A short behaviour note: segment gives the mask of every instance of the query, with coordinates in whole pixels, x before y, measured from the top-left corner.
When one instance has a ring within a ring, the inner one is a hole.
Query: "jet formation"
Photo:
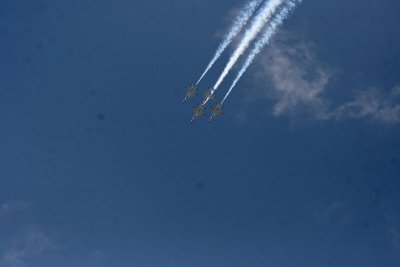
[[[214,54],[196,83],[186,87],[186,94],[182,102],[186,102],[197,95],[198,91],[198,85],[212,68],[217,61],[229,46],[237,41],[237,45],[230,56],[228,61],[222,71],[213,87],[205,91],[204,98],[194,109],[194,114],[192,118],[192,122],[197,118],[204,116],[205,107],[208,102],[214,100],[214,95],[219,89],[225,80],[244,55],[248,55],[221,102],[212,106],[209,122],[213,121],[217,117],[222,116],[223,105],[225,101],[242,77],[248,70],[250,66],[261,52],[263,48],[269,44],[271,39],[278,29],[293,11],[297,4],[301,4],[302,0],[247,0],[245,6],[239,11],[237,16],[232,23],[231,27],[222,40]]]
[[[212,101],[215,100],[215,96],[212,88],[210,88],[204,91],[204,97],[202,102],[198,105],[193,108],[194,112],[191,122],[192,122],[197,119],[197,118],[202,117],[205,115],[205,106],[208,101]],[[196,85],[192,84],[186,87],[186,94],[182,102],[185,103],[192,98],[196,96],[197,96],[198,89]],[[215,118],[223,115],[222,108],[224,107],[220,104],[215,104],[211,109],[211,116],[209,120],[209,123]]]

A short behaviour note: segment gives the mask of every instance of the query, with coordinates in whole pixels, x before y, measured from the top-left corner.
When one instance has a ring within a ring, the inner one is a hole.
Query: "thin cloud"
[[[389,240],[390,245],[395,249],[398,251],[400,251],[400,226],[399,228],[400,222],[400,216],[388,215],[386,217],[387,225],[388,223],[387,229],[387,233]]]
[[[257,82],[266,85],[260,86],[259,93],[265,98],[272,99],[276,102],[273,108],[273,114],[277,116],[287,114],[297,114],[299,109],[305,109],[310,110],[318,117],[322,117],[325,112],[326,105],[325,101],[322,97],[331,76],[331,72],[318,61],[312,50],[312,45],[302,42],[296,42],[290,39],[288,32],[280,35],[281,39],[279,42],[273,42],[260,59],[261,70],[257,76]],[[290,42],[290,45],[285,44]]]
[[[333,201],[326,206],[314,211],[313,216],[315,220],[319,223],[323,225],[326,225],[338,227],[342,227],[347,226],[350,222],[354,221],[352,219],[352,215],[348,210],[344,202],[340,201]]]
[[[12,241],[7,250],[3,253],[2,258],[5,263],[11,266],[24,266],[27,260],[37,257],[44,253],[54,249],[57,247],[52,239],[42,232],[36,229],[31,229],[21,237],[16,239]]]
[[[336,109],[330,116],[339,119],[355,119],[364,118],[383,123],[394,124],[400,121],[400,100],[400,86],[393,87],[389,93],[384,93],[375,89],[370,89],[360,92],[354,101],[345,104]]]
[[[6,217],[18,212],[24,211],[29,208],[31,207],[31,203],[24,201],[9,201],[11,202],[6,202],[1,204],[0,207],[0,220],[5,218]]]
[[[296,40],[291,34],[287,32],[279,35],[280,39],[272,43],[270,47],[265,51],[259,62],[260,70],[255,74],[258,89],[250,93],[252,98],[262,98],[275,101],[271,110],[275,116],[307,114],[318,120],[339,120],[362,119],[387,124],[394,124],[400,122],[400,85],[393,88],[388,92],[375,89],[359,90],[354,99],[347,102],[334,104],[336,99],[332,98],[332,93],[328,99],[327,93],[334,73],[331,68],[320,62],[314,52],[314,48],[312,44]]]

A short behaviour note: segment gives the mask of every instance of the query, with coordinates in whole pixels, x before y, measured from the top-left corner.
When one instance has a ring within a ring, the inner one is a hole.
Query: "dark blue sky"
[[[1,0],[0,8],[0,266],[65,267],[182,266],[253,266],[306,267],[335,266],[396,267],[400,261],[400,78],[400,29],[400,3],[396,0],[304,0],[240,82],[225,105],[224,116],[210,126],[204,118],[190,125],[193,103],[183,105],[184,87],[197,79],[210,59],[236,11],[244,4],[244,0],[95,0],[45,1]],[[229,55],[230,49],[200,85],[201,89],[215,82]],[[234,76],[230,74],[220,90],[226,90]]]

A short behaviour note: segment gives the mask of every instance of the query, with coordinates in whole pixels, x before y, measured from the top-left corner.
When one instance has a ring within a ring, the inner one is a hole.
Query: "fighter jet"
[[[212,115],[209,120],[208,122],[211,123],[212,120],[216,117],[222,116],[223,114],[222,110],[223,106],[221,104],[217,104],[212,107]]]
[[[204,116],[204,111],[205,107],[201,104],[199,106],[195,107],[194,108],[194,114],[191,120],[192,123],[196,118],[203,116]]]
[[[192,84],[186,87],[186,95],[184,99],[181,101],[184,103],[190,98],[197,95],[197,89],[196,85]]]
[[[204,99],[202,103],[203,103],[203,106],[207,100],[207,99],[212,100],[216,99],[215,98],[215,96],[213,92],[212,93],[213,89],[211,88],[207,89],[204,93]]]

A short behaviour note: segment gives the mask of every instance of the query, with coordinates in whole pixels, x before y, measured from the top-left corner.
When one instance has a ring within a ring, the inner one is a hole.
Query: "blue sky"
[[[399,2],[394,0],[342,0],[330,1],[304,0],[263,51],[232,93],[224,108],[224,116],[209,125],[204,118],[190,125],[193,102],[183,105],[184,87],[197,80],[238,10],[246,1],[136,0],[87,0],[55,1],[2,0],[0,7],[0,266],[61,266],[152,266],[342,266],[397,266],[400,261],[400,82],[399,78],[400,62]],[[214,83],[229,57],[230,48],[200,85],[202,89]],[[220,99],[235,75],[231,74],[216,95]]]

